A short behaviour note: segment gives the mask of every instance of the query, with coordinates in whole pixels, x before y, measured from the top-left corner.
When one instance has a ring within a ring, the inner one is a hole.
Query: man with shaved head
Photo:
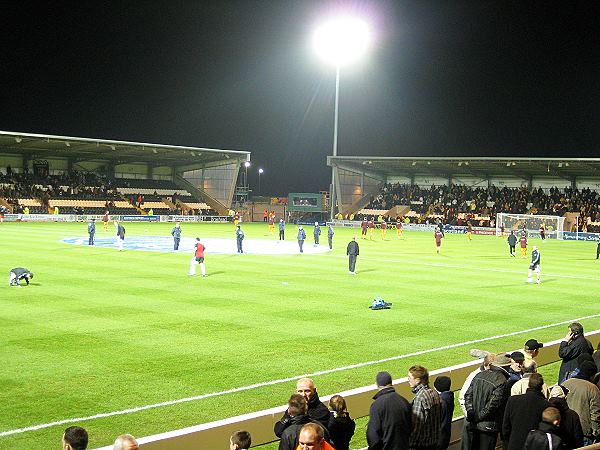
[[[308,406],[307,414],[311,420],[319,422],[325,429],[329,419],[330,413],[326,405],[321,402],[317,393],[313,380],[309,378],[302,378],[297,381],[296,388],[296,393],[302,395],[306,399]],[[286,409],[286,411],[280,420],[275,424],[274,429],[276,436],[281,437],[282,432],[291,424],[291,419]]]
[[[132,435],[128,434],[123,434],[125,435],[118,436],[114,444],[113,450],[138,450],[139,448],[138,444],[136,440]]]

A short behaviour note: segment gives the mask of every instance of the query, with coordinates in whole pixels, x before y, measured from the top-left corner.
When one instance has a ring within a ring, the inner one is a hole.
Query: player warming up
[[[527,236],[524,234],[523,233],[520,239],[520,243],[521,257],[524,258],[526,257],[527,251]]]
[[[545,240],[545,229],[543,223],[541,226],[540,224],[539,232],[542,242],[546,241]]]
[[[535,272],[537,277],[536,284],[540,284],[540,253],[537,246],[534,246],[531,256],[532,256],[532,261],[530,265],[528,270],[528,274],[527,283],[532,283],[532,272]]]
[[[514,231],[511,231],[510,234],[507,239],[508,244],[511,257],[516,257],[515,253],[515,249],[517,240],[517,238],[514,234]]]
[[[21,286],[19,282],[25,280],[26,284],[29,285],[29,282],[34,276],[32,272],[25,268],[14,268],[10,270],[9,279],[9,286],[16,286],[20,288]]]
[[[202,277],[206,277],[206,271],[204,262],[204,258],[205,246],[200,242],[200,238],[198,236],[196,239],[194,255],[190,262],[189,275],[193,277],[196,273],[196,265],[200,265],[200,268]]]
[[[441,243],[443,238],[444,237],[442,232],[438,229],[437,228],[434,234],[436,245],[436,250],[437,254],[440,254],[441,247]]]

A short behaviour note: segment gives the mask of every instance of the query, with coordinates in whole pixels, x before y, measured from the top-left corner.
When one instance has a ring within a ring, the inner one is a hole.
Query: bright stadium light
[[[340,67],[357,60],[367,52],[371,42],[371,34],[368,24],[360,19],[349,17],[342,17],[325,23],[317,28],[313,36],[313,44],[318,55],[327,62],[334,65],[336,70],[333,148],[333,157],[337,156],[339,101]],[[336,203],[336,167],[332,164],[332,179],[330,193],[330,220],[334,218]]]
[[[366,53],[370,45],[371,41],[370,31],[368,25],[363,21],[359,19],[350,17],[339,18],[323,24],[316,29],[313,38],[313,43],[317,52],[322,59],[336,66],[342,66],[359,58]]]

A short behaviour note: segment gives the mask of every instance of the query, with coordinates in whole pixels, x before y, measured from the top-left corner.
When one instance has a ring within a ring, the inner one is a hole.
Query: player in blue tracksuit
[[[306,233],[302,226],[299,226],[298,234],[297,237],[300,253],[303,253],[303,247],[304,241],[306,238]]]
[[[330,223],[328,226],[328,243],[330,250],[332,249],[332,245],[334,233],[333,227]]]
[[[94,240],[96,229],[95,223],[95,219],[93,218],[92,218],[87,227],[89,236],[89,240],[88,242],[90,246],[94,245]]]
[[[319,245],[319,239],[321,234],[321,230],[318,222],[315,222],[314,230],[313,231],[314,241],[314,245],[315,247]]]
[[[237,251],[239,253],[243,253],[242,245],[244,237],[244,233],[240,226],[241,225],[237,225],[236,230]]]
[[[532,261],[529,267],[528,271],[528,275],[527,282],[530,283],[532,282],[532,272],[535,272],[537,276],[536,284],[540,284],[540,253],[537,246],[534,246],[531,256],[532,256]]]
[[[177,222],[171,233],[174,239],[174,250],[177,251],[180,243],[181,235],[181,229],[180,224],[181,223]]]
[[[280,219],[278,227],[279,227],[279,240],[284,240],[285,228],[285,223],[283,219]]]

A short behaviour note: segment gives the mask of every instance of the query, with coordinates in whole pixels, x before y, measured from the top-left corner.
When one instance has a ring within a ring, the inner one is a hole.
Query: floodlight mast
[[[370,42],[369,30],[367,25],[363,21],[352,18],[341,18],[319,27],[314,34],[314,44],[317,51],[324,60],[334,63],[336,68],[333,143],[332,156],[337,157],[339,112],[339,94],[340,72],[341,66],[349,63],[357,59],[366,52]],[[337,200],[336,190],[337,170],[334,162],[332,166],[332,178],[330,192],[330,220],[334,219]]]

